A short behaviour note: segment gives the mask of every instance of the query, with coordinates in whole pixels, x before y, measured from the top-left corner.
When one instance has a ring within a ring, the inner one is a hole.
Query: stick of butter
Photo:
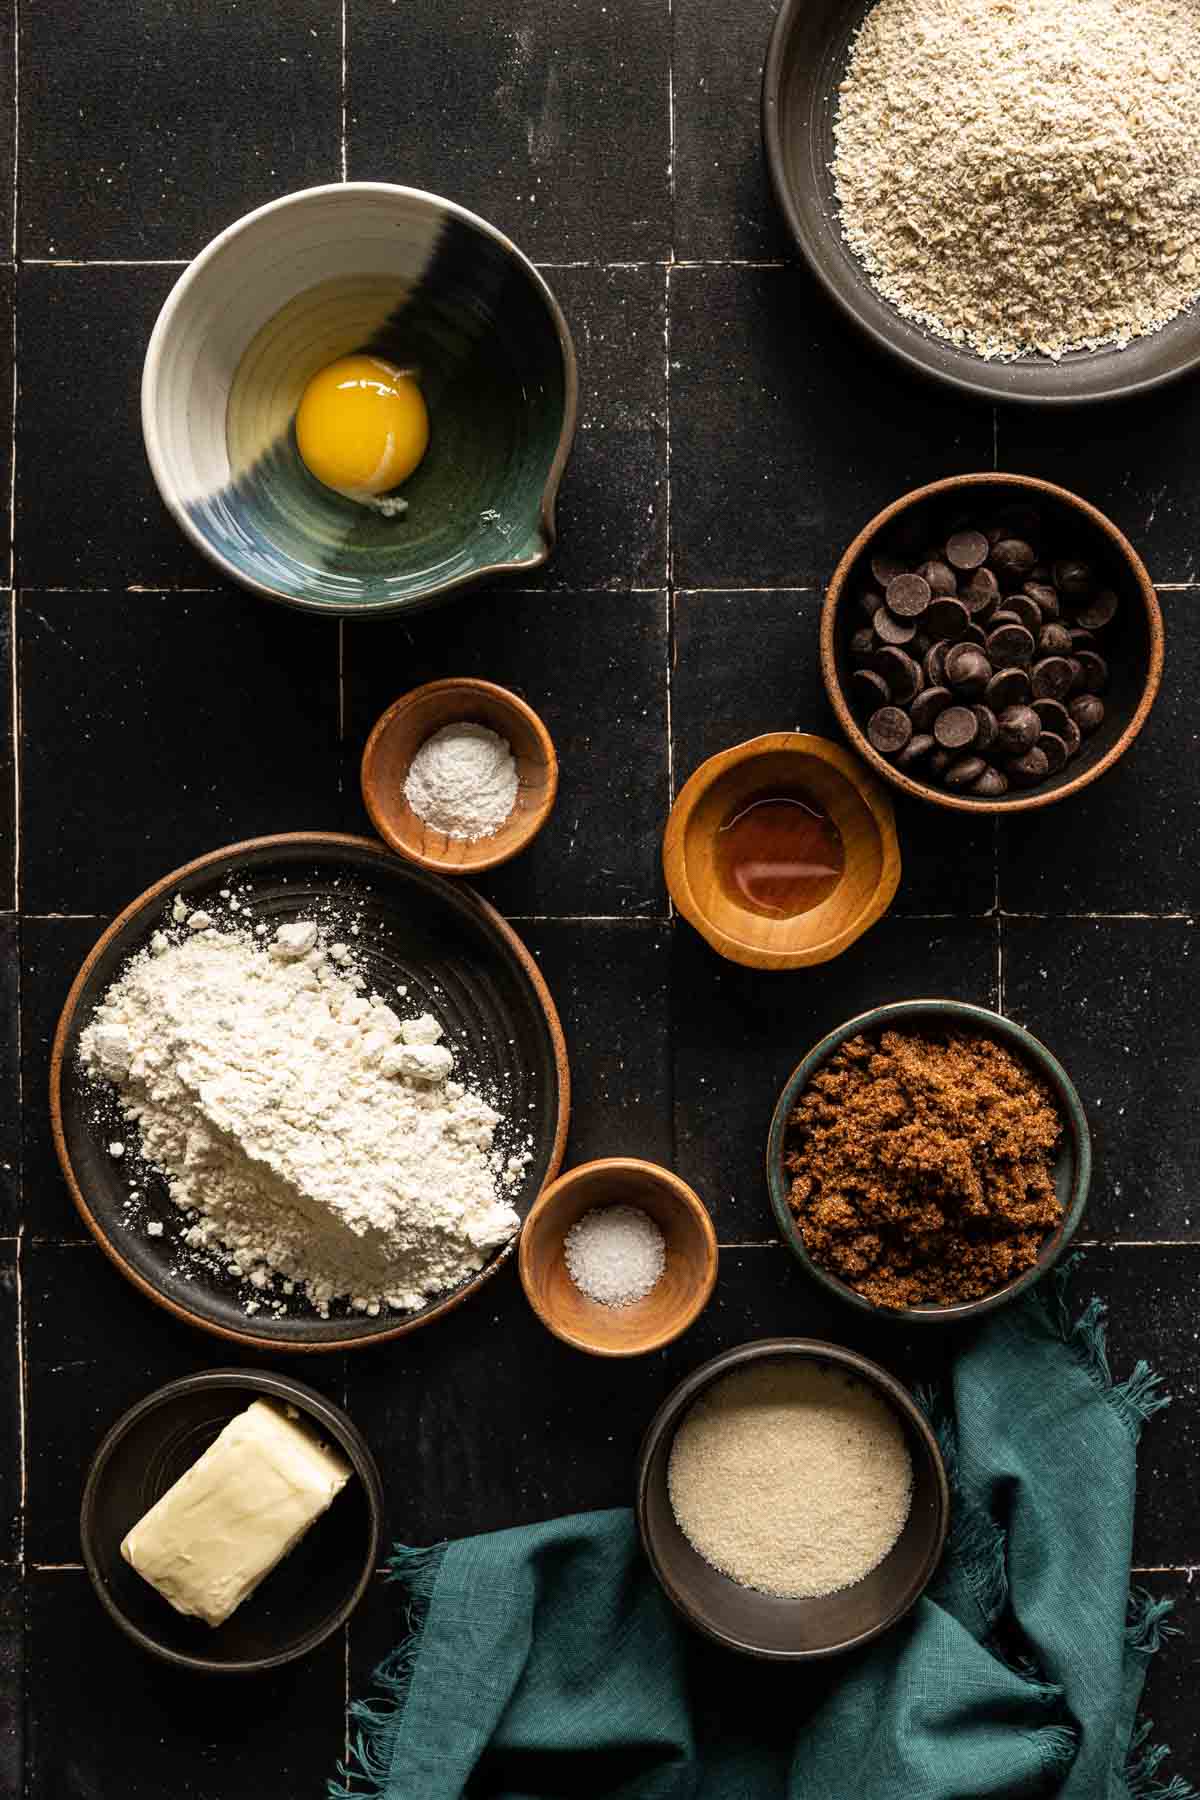
[[[221,1625],[301,1539],[350,1479],[352,1469],[344,1459],[270,1404],[260,1400],[230,1421],[211,1445],[130,1531],[120,1546],[123,1558],[179,1612],[204,1619],[211,1626]]]

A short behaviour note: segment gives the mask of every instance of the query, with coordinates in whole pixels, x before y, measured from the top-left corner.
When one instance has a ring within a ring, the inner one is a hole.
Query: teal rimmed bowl
[[[810,1275],[830,1292],[865,1313],[907,1324],[947,1324],[980,1317],[1008,1303],[1032,1286],[1058,1262],[1077,1231],[1084,1214],[1091,1176],[1091,1139],[1086,1117],[1077,1091],[1059,1062],[1038,1039],[1016,1023],[988,1009],[947,999],[918,999],[879,1006],[844,1023],[815,1046],[788,1078],[773,1114],[767,1145],[767,1178],[773,1211],[785,1243]],[[799,1096],[815,1074],[849,1038],[889,1027],[913,1027],[945,1021],[970,1032],[994,1036],[1042,1077],[1055,1094],[1064,1130],[1054,1172],[1055,1188],[1064,1213],[1058,1228],[1046,1239],[1036,1263],[1009,1284],[979,1299],[953,1304],[888,1309],[868,1300],[810,1256],[788,1203],[788,1181],[783,1161],[788,1120]]]
[[[463,207],[419,190],[377,183],[347,183],[289,194],[251,213],[220,234],[184,271],[162,308],[148,347],[142,379],[142,421],[147,454],[162,498],[188,537],[227,576],[266,598],[317,612],[361,616],[419,609],[479,579],[535,570],[552,554],[557,492],[575,431],[578,382],[573,342],[560,307],[540,273],[502,233]],[[416,370],[431,418],[426,458],[399,491],[407,510],[390,516],[323,488],[307,471],[295,446],[294,413],[309,377],[329,362],[357,350]]]

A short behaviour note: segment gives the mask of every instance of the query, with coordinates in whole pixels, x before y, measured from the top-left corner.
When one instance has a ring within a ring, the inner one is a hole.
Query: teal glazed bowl
[[[827,1291],[874,1318],[892,1319],[901,1325],[953,1324],[987,1315],[1023,1294],[1058,1262],[1075,1235],[1084,1215],[1091,1174],[1091,1139],[1086,1117],[1077,1091],[1059,1062],[1038,1039],[1016,1023],[988,1009],[947,999],[918,999],[877,1007],[844,1023],[814,1047],[789,1077],[776,1106],[768,1135],[767,1178],[772,1207],[782,1238],[802,1266]],[[788,1202],[789,1183],[783,1160],[788,1122],[800,1093],[847,1039],[893,1027],[920,1029],[922,1025],[949,1025],[997,1039],[1045,1081],[1055,1098],[1064,1128],[1054,1170],[1055,1188],[1064,1213],[1059,1227],[1046,1238],[1036,1263],[1010,1283],[980,1298],[951,1305],[885,1308],[867,1299],[811,1257]]]
[[[556,495],[575,432],[578,384],[574,348],[563,314],[543,277],[511,242],[487,222],[450,201],[413,189],[377,183],[351,183],[308,189],[273,201],[224,230],[184,271],[162,308],[148,347],[142,379],[142,423],[148,458],[162,498],[187,536],[225,575],[270,600],[323,613],[360,616],[418,610],[482,578],[533,571],[549,558],[554,544]],[[406,508],[390,513],[349,500],[316,481],[295,446],[294,414],[309,378],[335,359],[358,350],[415,372],[428,407],[431,439],[424,459],[398,492]]]

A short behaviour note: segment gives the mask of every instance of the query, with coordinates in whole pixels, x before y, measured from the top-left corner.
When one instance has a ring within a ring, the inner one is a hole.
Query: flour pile
[[[159,932],[109,989],[80,1041],[83,1068],[116,1084],[123,1112],[140,1127],[142,1155],[165,1176],[172,1201],[190,1215],[184,1241],[193,1249],[211,1252],[251,1285],[251,1297],[304,1294],[323,1317],[338,1299],[367,1314],[416,1309],[476,1271],[518,1229],[519,1217],[499,1192],[519,1172],[519,1157],[506,1165],[492,1146],[500,1115],[480,1097],[452,1079],[453,1059],[432,1016],[402,1020],[381,1000],[364,997],[344,945],[321,946],[317,924],[301,920],[278,928],[269,946],[244,929],[217,930],[206,913],[192,912],[182,942]]]

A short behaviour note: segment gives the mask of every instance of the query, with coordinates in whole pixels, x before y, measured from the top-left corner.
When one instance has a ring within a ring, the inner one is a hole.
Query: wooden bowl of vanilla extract
[[[900,880],[901,862],[892,805],[884,787],[857,758],[837,744],[810,734],[788,732],[762,735],[712,756],[688,779],[670,814],[663,844],[664,875],[676,907],[718,954],[735,963],[762,969],[789,969],[818,964],[840,955],[887,912]]]

